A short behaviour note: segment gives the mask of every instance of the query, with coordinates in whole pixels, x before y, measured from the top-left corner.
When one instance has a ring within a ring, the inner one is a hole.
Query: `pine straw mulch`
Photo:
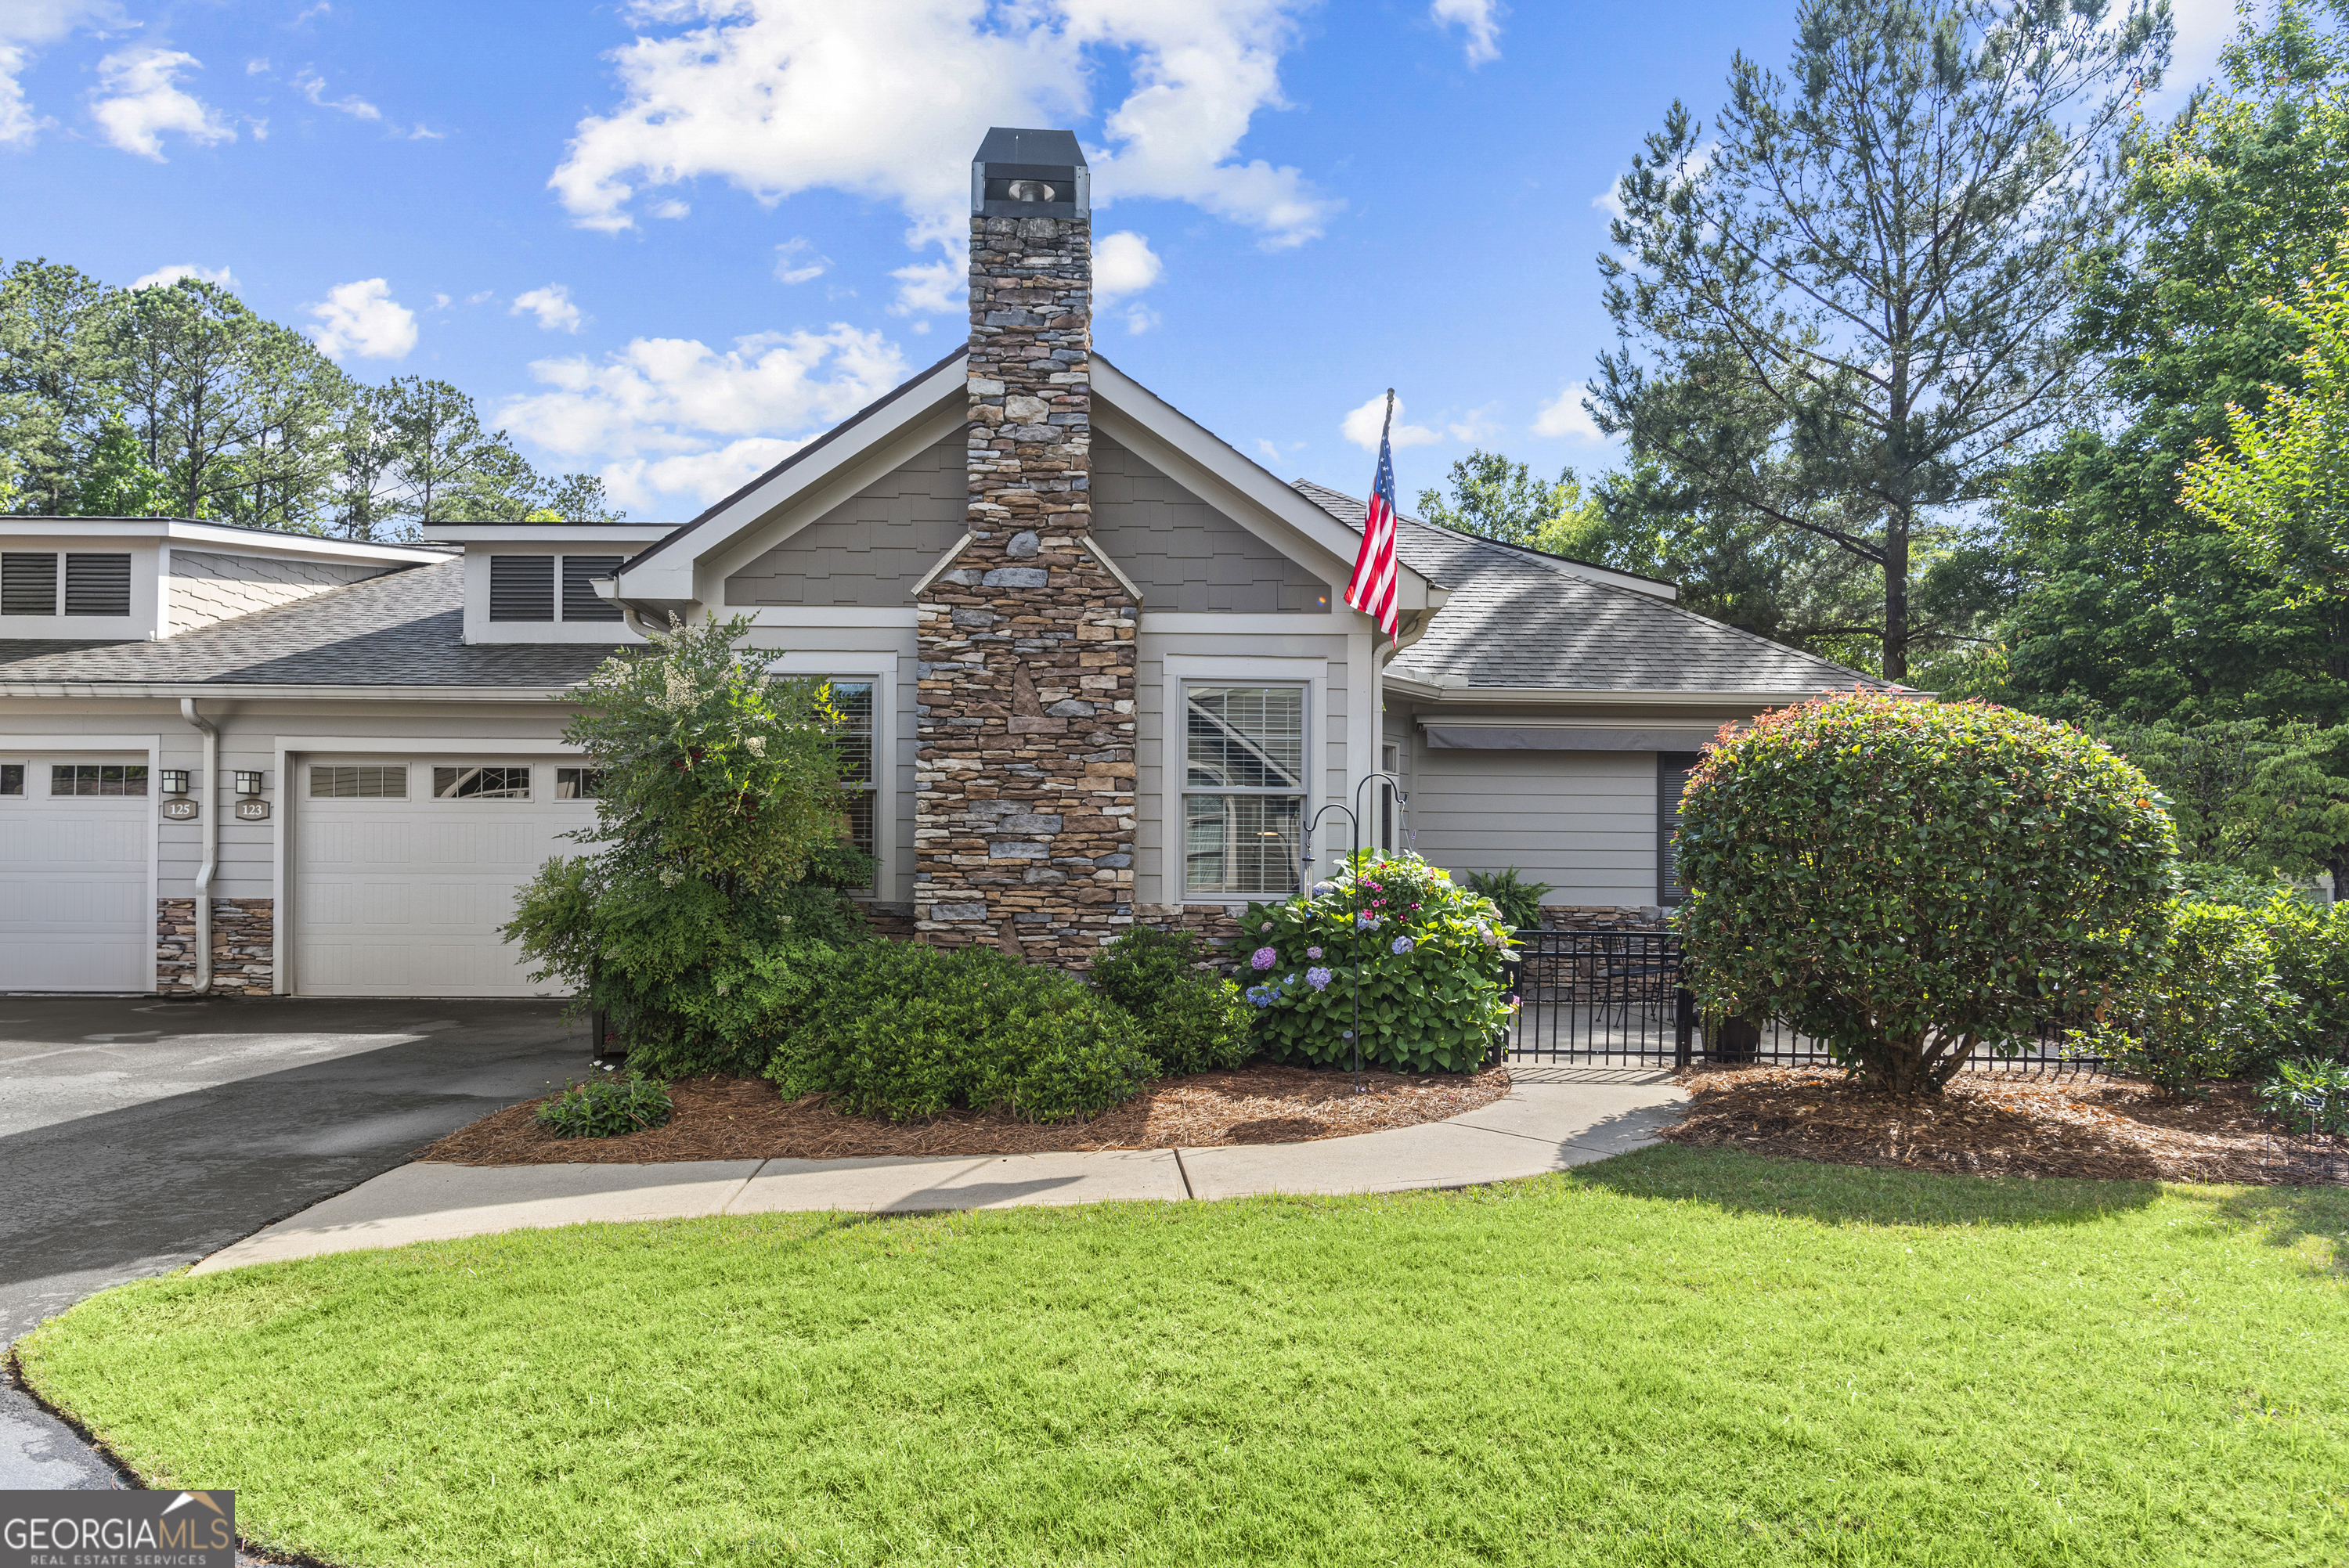
[[[1003,1154],[1288,1142],[1339,1137],[1449,1119],[1500,1099],[1511,1086],[1506,1068],[1494,1067],[1472,1075],[1364,1074],[1368,1092],[1357,1094],[1348,1073],[1265,1065],[1155,1081],[1136,1098],[1088,1122],[1038,1124],[1019,1121],[1004,1111],[957,1112],[905,1124],[834,1113],[818,1094],[788,1103],[764,1079],[717,1078],[676,1080],[668,1085],[676,1112],[665,1126],[607,1139],[559,1139],[535,1126],[536,1099],[494,1112],[417,1151],[418,1160],[472,1165]]]
[[[2263,1184],[2312,1180],[2310,1161],[2293,1161],[2249,1085],[2214,1084],[2205,1101],[2168,1097],[2144,1081],[2103,1078],[2033,1078],[1997,1071],[1965,1071],[1940,1097],[1895,1096],[1859,1090],[1832,1068],[1747,1067],[1687,1068],[1674,1078],[1692,1097],[1688,1115],[1660,1135],[1690,1147],[1733,1147],[1764,1154],[1837,1163],[1985,1175]]]

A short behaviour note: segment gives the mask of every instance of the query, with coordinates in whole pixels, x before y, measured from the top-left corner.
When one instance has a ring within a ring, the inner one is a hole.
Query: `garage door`
[[[561,835],[593,822],[593,776],[574,764],[504,758],[491,754],[412,758],[357,757],[305,758],[294,772],[295,992],[327,996],[523,996],[554,994],[556,987],[535,985],[497,929],[512,917],[515,892],[550,856],[579,854],[585,847]]]
[[[156,810],[145,755],[28,755],[0,752],[0,990],[145,992],[154,987],[155,913],[150,901],[150,864]]]

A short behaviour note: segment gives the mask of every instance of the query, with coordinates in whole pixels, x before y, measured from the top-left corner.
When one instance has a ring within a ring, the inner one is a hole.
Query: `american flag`
[[[1383,635],[1393,639],[1398,630],[1398,566],[1396,539],[1396,503],[1390,443],[1394,393],[1389,388],[1375,481],[1368,505],[1361,545],[1352,575],[1343,595],[1346,604],[1372,615]]]

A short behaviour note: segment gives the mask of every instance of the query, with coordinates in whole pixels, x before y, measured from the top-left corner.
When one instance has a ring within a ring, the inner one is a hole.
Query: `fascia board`
[[[1262,518],[1278,521],[1337,564],[1338,583],[1351,572],[1361,538],[1308,499],[1095,354],[1092,373],[1096,424],[1120,441],[1136,445],[1143,458],[1164,468],[1163,457],[1172,453],[1181,460],[1168,474],[1247,526]],[[1431,608],[1430,580],[1399,562],[1400,604],[1406,608]],[[1137,429],[1150,438],[1142,444],[1131,442]],[[1234,507],[1232,499],[1244,500],[1246,507]],[[1278,549],[1283,541],[1268,538]]]
[[[438,525],[426,531],[448,543],[463,546],[520,542],[555,546],[607,545],[637,546],[663,540],[682,525],[671,523],[613,524],[585,527],[548,523],[505,523]]]
[[[165,543],[270,555],[289,555],[326,561],[389,564],[428,564],[450,559],[446,551],[338,540],[316,535],[213,525],[196,520],[14,517],[0,521],[0,539],[28,540],[118,541],[151,546]]]
[[[862,460],[873,449],[892,440],[909,425],[927,418],[947,396],[966,397],[966,359],[957,354],[892,394],[885,406],[827,442],[819,438],[798,461],[787,460],[765,480],[737,494],[708,515],[656,545],[647,557],[624,568],[617,596],[624,599],[678,600],[699,598],[694,583],[707,577],[702,566],[765,522],[777,509]]]
[[[1409,686],[1412,697],[1449,705],[1488,704],[1538,704],[1611,706],[1651,705],[1661,707],[1733,706],[1776,707],[1812,700],[1843,688],[1824,687],[1781,690],[1654,691],[1581,689],[1559,687],[1512,687],[1436,685],[1388,675],[1388,686],[1400,690]],[[1905,699],[1930,699],[1933,694],[1905,691],[1889,694]]]
[[[565,700],[574,697],[575,686],[443,686],[346,685],[263,685],[216,683],[31,683],[0,682],[0,696],[46,698],[183,698],[319,700],[349,698],[437,700],[460,702],[535,701]]]

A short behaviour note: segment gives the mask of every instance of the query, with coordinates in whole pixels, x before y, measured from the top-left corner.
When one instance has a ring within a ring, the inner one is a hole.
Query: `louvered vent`
[[[489,619],[493,622],[552,622],[554,618],[554,557],[548,555],[493,555],[491,559],[491,588]]]
[[[593,579],[616,573],[625,557],[617,555],[565,555],[563,559],[563,619],[566,622],[620,622],[623,618],[619,606],[596,595]]]
[[[0,555],[0,615],[52,616],[57,614],[57,559],[54,552],[7,552]]]
[[[65,614],[68,615],[126,616],[130,614],[130,556],[127,553],[68,553],[65,556]]]

